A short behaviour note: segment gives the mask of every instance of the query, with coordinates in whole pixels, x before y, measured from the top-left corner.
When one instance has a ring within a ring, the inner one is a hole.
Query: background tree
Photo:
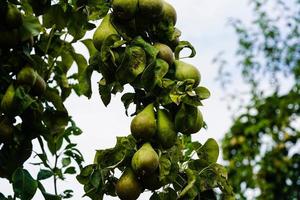
[[[223,140],[222,146],[224,159],[228,161],[229,178],[238,199],[247,199],[251,193],[258,199],[300,199],[300,179],[299,168],[300,164],[299,143],[300,134],[299,129],[299,99],[300,93],[299,89],[300,51],[300,29],[299,25],[300,15],[300,1],[265,1],[251,0],[250,4],[253,11],[254,20],[249,26],[238,20],[232,20],[231,23],[238,37],[238,49],[236,50],[237,64],[244,80],[250,87],[250,100],[247,106],[241,106],[239,112],[235,115],[233,124]],[[231,73],[223,59],[220,79],[230,86],[227,72]]]

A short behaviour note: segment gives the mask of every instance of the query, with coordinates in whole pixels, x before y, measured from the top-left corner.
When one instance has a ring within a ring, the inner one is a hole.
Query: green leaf
[[[31,38],[29,37],[34,37],[39,35],[42,30],[42,27],[38,19],[39,18],[37,18],[33,16],[24,16],[23,18],[23,22],[22,26],[21,26],[19,31],[21,36],[21,41],[25,41],[29,39]]]
[[[83,95],[84,95],[89,98],[90,98],[92,94],[91,81],[91,77],[93,72],[93,68],[89,65],[87,65],[87,62],[83,55],[79,54],[78,54],[74,52],[72,55],[78,67],[78,82],[79,82],[74,88],[78,96]]]
[[[210,97],[210,92],[207,88],[203,87],[200,86],[200,87],[195,88],[194,91],[195,91],[197,95],[201,100],[206,99]]]
[[[197,152],[198,155],[201,160],[207,164],[216,163],[219,155],[219,147],[217,143],[214,139],[210,138],[205,143]]]
[[[55,108],[59,111],[63,111],[62,112],[66,111],[66,109],[61,98],[58,90],[56,89],[50,88],[48,87],[44,95],[45,99],[53,104]]]
[[[85,34],[87,30],[87,16],[85,13],[81,12],[72,12],[70,14],[67,27],[68,27],[68,31],[73,37],[73,42],[78,40],[82,38]]]
[[[188,180],[188,184],[185,187],[180,193],[179,195],[179,199],[186,199],[186,198],[190,199],[194,199],[198,194],[198,192],[195,186],[196,180],[196,176],[194,171],[189,169],[188,169],[184,172],[186,172]]]
[[[97,51],[97,50],[94,45],[93,42],[93,40],[91,39],[84,39],[86,40],[81,40],[81,42],[85,45],[89,52],[90,57],[92,57]]]
[[[16,195],[23,200],[28,200],[32,199],[35,194],[38,187],[38,182],[32,178],[32,177],[27,170],[20,168],[18,168],[14,173],[12,177],[12,179],[13,189]]]
[[[64,174],[76,174],[76,170],[75,167],[68,167],[64,172]]]
[[[14,100],[16,103],[17,114],[20,114],[24,112],[30,105],[36,101],[29,95],[27,93],[25,89],[26,88],[21,87],[17,87],[17,89],[15,91]]]
[[[135,99],[135,95],[137,94],[134,93],[126,93],[122,95],[121,100],[123,103],[125,108],[125,112],[128,117],[128,109],[131,103],[133,103]]]
[[[140,36],[136,37],[132,42],[132,45],[140,46],[141,47],[145,50],[147,57],[147,64],[149,65],[153,63],[154,63],[155,59],[156,59],[157,55],[159,52],[159,50],[152,45],[148,43]]]
[[[159,160],[159,179],[160,181],[165,180],[168,175],[170,174],[171,166],[171,162],[166,155],[162,155]]]
[[[110,2],[105,0],[89,0],[88,2],[88,6],[90,9],[89,21],[90,20],[95,20],[100,19],[107,15],[108,12],[110,8]]]
[[[60,5],[61,4],[57,4],[52,6],[48,10],[43,16],[43,24],[46,28],[50,28],[55,27],[60,30],[66,27],[67,23],[68,17],[66,17],[66,14]]]
[[[89,178],[93,172],[96,166],[97,165],[91,164],[93,165],[89,165],[81,169],[81,170],[80,174],[76,176],[77,179],[79,183],[83,184],[87,184],[89,182]]]
[[[141,79],[142,83],[147,90],[151,90],[157,85],[160,87],[162,87],[162,78],[167,74],[169,67],[168,63],[161,59],[156,59],[155,63],[148,66],[143,73]]]
[[[190,42],[186,41],[180,41],[178,45],[175,49],[174,53],[175,55],[175,59],[176,59],[179,60],[177,59],[187,58],[191,58],[195,56],[196,54],[195,48],[194,48]],[[181,58],[179,57],[180,53],[184,48],[189,48],[191,50],[191,54],[189,56],[185,57],[181,57]]]
[[[132,155],[133,157],[135,146],[135,141],[134,137],[130,135],[126,137],[117,137],[117,143],[114,148],[107,149],[103,150],[97,150],[94,160],[94,163],[98,164],[103,168],[111,168],[113,169],[122,165],[122,163],[125,163],[131,160]]]
[[[111,84],[107,85],[105,79],[101,79],[98,83],[99,93],[101,98],[104,105],[106,106],[110,103],[111,99]]]
[[[47,170],[41,169],[38,174],[37,176],[37,180],[44,180],[50,178],[52,175],[53,177],[53,172],[49,170]]]

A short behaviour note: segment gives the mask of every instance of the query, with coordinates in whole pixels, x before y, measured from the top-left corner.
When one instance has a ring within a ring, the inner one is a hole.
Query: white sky
[[[229,17],[235,17],[250,21],[250,8],[247,0],[168,0],[176,8],[178,17],[177,26],[182,32],[181,40],[188,40],[193,44],[197,52],[196,58],[184,60],[193,64],[199,68],[202,76],[202,81],[200,84],[210,89],[212,96],[208,100],[204,101],[204,107],[200,108],[208,125],[208,130],[202,130],[193,138],[205,143],[207,138],[213,138],[219,141],[221,139],[231,123],[230,114],[226,107],[226,103],[220,99],[224,97],[224,93],[218,84],[215,79],[217,74],[217,66],[212,64],[212,60],[220,50],[225,50],[227,55],[232,55],[236,47],[236,40],[234,32],[227,23]],[[66,106],[77,125],[83,130],[83,134],[73,141],[78,143],[78,147],[82,152],[85,158],[86,163],[83,165],[92,164],[96,149],[109,148],[115,146],[116,136],[124,136],[130,133],[130,126],[131,118],[125,116],[123,104],[120,99],[121,95],[114,96],[107,109],[102,103],[98,93],[97,82],[100,76],[94,73],[93,78],[93,96],[89,101],[84,97],[71,96],[66,102]],[[83,187],[76,181],[74,177],[68,177],[66,181],[58,183],[59,193],[65,189],[70,188],[74,190],[74,197],[71,199],[82,199],[83,191]],[[11,186],[4,180],[0,180],[0,192],[7,194],[12,194]],[[53,193],[52,178],[49,182],[44,182],[46,190]],[[26,163],[26,167],[36,178],[37,169]],[[149,198],[148,194],[142,194],[139,199],[142,200]],[[44,199],[39,192],[34,199],[37,200]],[[81,52],[85,52],[85,49],[77,49]],[[105,199],[115,199],[110,196]]]

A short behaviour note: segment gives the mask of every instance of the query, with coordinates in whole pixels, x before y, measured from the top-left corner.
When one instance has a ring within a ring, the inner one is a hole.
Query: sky
[[[215,138],[219,143],[231,124],[231,114],[227,108],[227,103],[223,99],[225,93],[216,79],[219,66],[212,63],[213,58],[221,51],[225,51],[228,58],[234,59],[234,51],[236,48],[236,38],[233,30],[228,24],[229,18],[238,18],[248,22],[251,18],[251,11],[248,0],[168,0],[174,6],[177,12],[177,23],[176,27],[180,29],[182,33],[181,40],[188,40],[195,48],[197,53],[195,57],[183,60],[194,65],[199,69],[202,76],[202,80],[200,85],[207,87],[211,92],[211,97],[203,102],[205,104],[200,109],[208,126],[208,130],[202,130],[192,138],[203,143],[209,138]],[[120,99],[120,94],[113,97],[111,102],[106,108],[103,104],[98,93],[97,83],[100,77],[99,74],[94,73],[92,78],[93,94],[91,99],[72,95],[65,103],[70,115],[83,132],[81,136],[74,138],[74,142],[78,143],[78,147],[84,156],[85,160],[84,165],[91,164],[95,154],[95,150],[109,148],[114,146],[116,141],[116,136],[125,136],[130,134],[130,123],[132,118],[125,115],[124,107]],[[80,197],[84,194],[83,187],[76,181],[75,177],[67,177],[66,181],[58,183],[59,193],[68,188],[74,189],[74,197],[71,199],[89,199]],[[12,193],[11,187],[6,180],[0,179],[0,191],[7,195]],[[34,168],[27,162],[25,166],[35,177],[39,168]],[[54,192],[52,180],[49,182],[43,182],[50,193]],[[87,55],[86,49],[82,46],[77,46],[77,51]],[[147,200],[150,194],[144,194],[140,196],[139,200]],[[40,193],[36,193],[34,200],[38,200],[43,199]],[[237,80],[236,88],[243,87],[242,81]],[[118,198],[107,197],[105,199],[116,199]],[[223,162],[220,157],[219,162]]]

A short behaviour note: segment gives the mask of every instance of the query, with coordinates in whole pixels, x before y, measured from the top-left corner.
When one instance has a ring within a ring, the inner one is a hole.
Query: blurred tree
[[[237,35],[238,41],[238,47],[236,51],[238,67],[244,80],[251,88],[250,102],[234,119],[233,124],[222,141],[224,159],[228,161],[229,177],[231,183],[235,190],[237,199],[249,199],[249,192],[253,193],[256,199],[300,199],[300,156],[299,152],[300,132],[299,126],[300,104],[300,0],[281,1],[257,0],[251,0],[250,5],[252,6],[254,19],[249,26],[238,20],[232,20],[231,23]],[[222,83],[229,83],[227,77],[229,71],[223,59],[220,76]],[[292,82],[291,86],[287,86],[287,82]],[[219,57],[217,61],[222,61]]]

